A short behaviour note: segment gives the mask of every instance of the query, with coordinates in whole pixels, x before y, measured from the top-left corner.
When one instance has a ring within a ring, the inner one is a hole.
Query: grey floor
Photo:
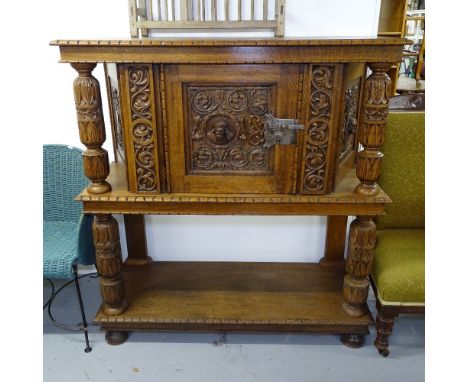
[[[207,382],[234,381],[248,382],[253,381],[284,382],[315,381],[323,382],[332,381],[360,382],[371,381],[387,382],[399,381],[424,382],[424,318],[420,316],[402,316],[397,320],[391,340],[390,356],[382,359],[372,344],[375,334],[374,327],[361,349],[350,349],[341,345],[338,337],[333,335],[259,334],[132,333],[128,341],[121,346],[110,346],[105,342],[103,333],[94,325],[90,329],[91,353],[84,353],[84,338],[82,334],[67,332],[55,327],[44,312],[44,382],[115,381],[200,381]],[[53,310],[57,319],[76,325],[81,321],[74,286],[70,285],[54,302]],[[91,321],[99,305],[99,288],[97,279],[86,277],[81,282],[87,315]],[[44,282],[44,299],[50,292],[48,284]],[[371,296],[371,309],[375,310],[373,296]]]

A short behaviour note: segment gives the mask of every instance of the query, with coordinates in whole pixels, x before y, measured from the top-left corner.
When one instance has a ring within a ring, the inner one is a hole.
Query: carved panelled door
[[[293,187],[294,160],[296,149],[295,145],[278,145],[268,148],[264,146],[264,128],[266,115],[271,114],[279,118],[296,118],[299,75],[299,65],[170,65],[165,67],[165,73],[167,97],[167,115],[171,188],[172,192],[219,193],[292,193]]]

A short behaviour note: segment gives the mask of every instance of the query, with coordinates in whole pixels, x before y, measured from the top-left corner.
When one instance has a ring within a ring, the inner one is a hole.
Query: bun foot
[[[352,348],[360,348],[364,344],[365,338],[364,334],[344,334],[340,335],[340,337],[341,342],[346,346]]]
[[[106,342],[110,345],[119,345],[125,343],[128,338],[128,332],[120,331],[106,331],[105,336]]]
[[[386,357],[389,355],[389,351],[388,348],[382,349],[378,348],[378,351],[381,356]]]

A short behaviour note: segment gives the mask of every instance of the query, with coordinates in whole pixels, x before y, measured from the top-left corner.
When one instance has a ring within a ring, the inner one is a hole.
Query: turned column
[[[376,227],[370,216],[359,216],[351,223],[349,233],[348,250],[346,262],[346,274],[344,279],[343,292],[344,301],[343,308],[345,312],[354,317],[359,317],[363,315],[367,312],[366,305],[367,295],[368,297],[369,281],[368,276],[371,271],[375,245],[376,241]]]
[[[384,132],[387,121],[388,108],[390,99],[392,95],[391,80],[386,73],[392,65],[388,63],[374,63],[368,65],[373,73],[367,78],[364,86],[363,103],[363,107],[361,115],[358,136],[359,143],[363,146],[363,150],[359,151],[357,155],[356,174],[361,183],[354,189],[356,193],[369,196],[377,194],[377,182],[380,172],[383,154],[380,150],[384,141]]]
[[[96,256],[96,265],[100,278],[100,286],[103,303],[103,310],[106,315],[118,315],[124,312],[127,307],[127,303],[125,299],[125,290],[123,280],[121,275],[122,261],[118,223],[112,215],[108,214],[97,214],[94,219],[93,226],[93,234]]]
[[[82,143],[86,146],[83,156],[83,161],[84,173],[91,181],[87,188],[88,192],[92,194],[101,194],[111,191],[111,187],[106,179],[109,174],[109,161],[107,151],[101,147],[106,138],[99,82],[92,75],[92,71],[96,67],[96,63],[71,63],[72,67],[78,72],[78,76],[74,81],[74,95],[80,139]]]

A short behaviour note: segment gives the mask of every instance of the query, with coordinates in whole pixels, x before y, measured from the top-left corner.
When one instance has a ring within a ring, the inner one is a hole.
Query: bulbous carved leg
[[[127,303],[125,299],[125,290],[123,280],[121,275],[122,259],[119,235],[118,224],[116,220],[109,214],[99,214],[95,216],[93,224],[93,233],[96,256],[96,265],[100,278],[100,286],[103,303],[103,310],[106,315],[118,315],[124,312],[127,307]]]
[[[106,179],[109,174],[109,161],[107,151],[101,147],[106,138],[102,105],[99,83],[92,75],[92,70],[96,67],[96,63],[73,63],[72,66],[79,74],[74,83],[74,90],[75,104],[80,137],[81,142],[87,147],[83,155],[83,159],[84,173],[91,181],[88,187],[88,192],[94,194],[99,194],[111,191],[111,187]]]
[[[343,292],[344,301],[343,308],[350,316],[359,317],[367,313],[366,302],[368,294],[369,284],[368,276],[371,271],[375,245],[376,241],[376,227],[371,217],[363,216],[358,216],[350,225],[348,248],[348,253],[346,261],[346,270],[347,274],[344,279]]]
[[[376,328],[377,334],[375,339],[374,344],[381,355],[385,357],[389,356],[389,338],[393,330],[394,322],[397,314],[386,314],[385,309],[379,309],[376,319]]]
[[[388,63],[374,63],[369,65],[373,73],[366,79],[364,90],[362,115],[358,132],[358,139],[364,149],[357,153],[356,174],[361,183],[356,187],[355,192],[364,195],[373,195],[377,194],[377,182],[380,172],[383,154],[380,150],[384,141],[384,131],[386,126],[389,102],[392,95],[392,91],[391,80],[386,73],[392,65]]]

